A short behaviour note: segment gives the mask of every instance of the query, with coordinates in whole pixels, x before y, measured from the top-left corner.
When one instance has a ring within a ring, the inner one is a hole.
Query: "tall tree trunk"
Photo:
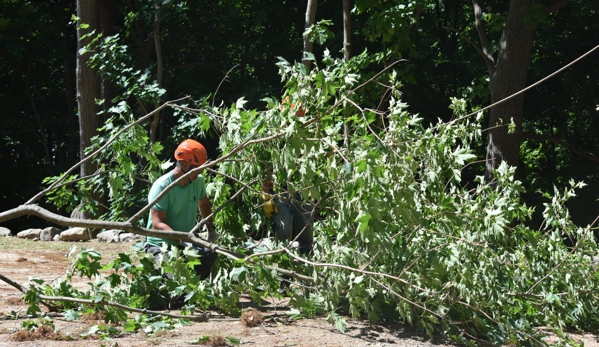
[[[160,33],[160,6],[156,0],[155,3],[155,7],[156,11],[153,35],[156,54],[157,66],[157,81],[158,87],[162,87],[163,81],[163,61],[161,40]],[[158,139],[158,133],[160,122],[160,112],[157,112],[154,116],[150,125],[150,143],[155,143]],[[158,103],[154,105],[155,109],[159,107]]]
[[[352,53],[352,31],[351,33],[352,27],[351,17],[352,1],[350,0],[343,0],[343,17],[344,49],[344,61],[347,62],[351,59]],[[348,148],[350,144],[349,135],[349,127],[348,123],[344,123],[344,145]]]
[[[100,8],[100,2],[93,0],[77,0],[77,15],[81,23],[89,24],[88,28],[78,28],[77,33],[78,42],[76,74],[77,99],[79,118],[80,140],[80,155],[82,159],[85,158],[85,149],[91,145],[91,138],[97,134],[97,130],[101,125],[100,117],[97,114],[99,110],[96,100],[100,98],[101,94],[101,81],[97,72],[88,65],[89,54],[82,55],[78,52],[90,42],[91,37],[86,37],[82,40],[82,36],[94,30],[99,32],[100,26],[98,15]],[[98,166],[89,160],[82,163],[80,170],[80,176],[82,177],[90,175],[96,172]],[[92,191],[89,197],[90,201],[100,201],[98,193]],[[81,218],[88,218],[93,217],[88,213],[82,212]]]
[[[77,138],[76,131],[77,127],[76,109],[75,103],[76,85],[75,67],[72,60],[72,56],[67,56],[66,53],[63,59],[64,64],[66,104],[67,109],[65,113],[66,123],[65,121],[68,131],[66,163],[75,163],[77,156],[76,152],[77,150]],[[72,54],[69,50],[68,52]]]
[[[311,26],[315,24],[316,13],[317,9],[317,0],[307,0],[307,7],[305,17],[305,25],[304,29],[307,30]],[[303,46],[304,58],[306,53],[313,53],[313,43],[308,36],[304,36]],[[305,66],[309,71],[311,67],[311,60],[302,59],[302,62]]]
[[[344,46],[344,59],[346,62],[350,60],[352,55],[352,25],[351,18],[352,0],[343,0],[343,23],[344,43],[343,48]]]
[[[101,3],[98,14],[101,31],[104,37],[113,36],[116,32],[116,0],[102,0]],[[115,95],[114,88],[112,82],[100,75],[101,80],[100,91],[101,97],[104,101],[102,105],[103,110],[106,111],[112,107],[112,100]],[[101,120],[105,120],[105,115]]]
[[[526,87],[535,32],[539,21],[531,22],[530,18],[531,6],[534,0],[511,0],[506,23],[501,37],[500,48],[495,66],[490,69],[490,81],[491,103],[499,101],[521,90]],[[492,108],[490,113],[486,160],[486,172],[485,176],[488,182],[492,180],[494,170],[504,161],[511,166],[518,166],[520,148],[522,140],[522,128],[524,95],[520,95],[498,105]],[[516,126],[515,133],[508,134],[508,124],[513,121]],[[482,43],[486,41],[481,38]]]

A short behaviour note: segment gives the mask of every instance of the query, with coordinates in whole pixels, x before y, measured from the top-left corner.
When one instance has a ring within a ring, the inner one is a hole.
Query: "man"
[[[203,219],[212,214],[211,204],[206,195],[204,178],[197,172],[178,183],[153,205],[150,212],[147,228],[161,230],[189,232],[195,227],[198,208]],[[195,168],[205,163],[207,159],[207,152],[203,145],[194,140],[188,139],[179,144],[175,152],[176,165],[173,170],[162,176],[152,185],[148,198],[149,203],[153,201],[159,194],[174,181]],[[185,248],[185,246],[177,241],[156,237],[146,237],[145,251],[152,254],[159,263],[161,258],[161,248],[165,243],[173,247]],[[209,277],[213,266],[217,258],[217,254],[207,249],[199,248],[198,252],[201,256],[201,264],[195,267],[196,272],[202,280]],[[212,217],[205,222],[208,230],[208,242],[215,242],[218,238],[218,234],[214,230]]]
[[[273,231],[278,240],[283,241],[297,241],[299,245],[299,253],[305,256],[312,254],[313,246],[313,233],[314,207],[312,203],[303,202],[299,193],[292,194],[291,196],[287,193],[271,198],[274,193],[270,167],[267,171],[267,177],[263,182],[263,190],[266,194],[263,196],[265,200],[264,207],[265,216],[271,221]]]

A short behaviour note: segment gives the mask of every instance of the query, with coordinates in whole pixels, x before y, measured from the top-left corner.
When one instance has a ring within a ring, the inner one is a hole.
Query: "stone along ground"
[[[23,301],[23,294],[7,283],[0,281],[0,346],[46,346],[50,347],[83,346],[89,347],[96,346],[186,346],[190,345],[233,346],[235,341],[242,346],[279,346],[283,347],[320,346],[424,346],[428,347],[444,345],[443,341],[432,341],[421,335],[410,332],[409,327],[374,325],[362,321],[347,319],[349,326],[344,334],[340,333],[322,318],[314,319],[290,320],[285,312],[289,310],[285,300],[269,299],[263,306],[256,308],[246,307],[243,317],[227,317],[214,312],[207,322],[196,322],[172,330],[149,334],[142,332],[121,335],[107,339],[99,339],[97,335],[84,339],[80,336],[87,334],[93,326],[103,325],[103,321],[95,317],[83,317],[74,321],[67,321],[60,315],[50,315],[56,329],[38,330],[37,335],[27,334],[22,327],[28,305]],[[59,242],[43,242],[8,237],[0,239],[0,273],[24,287],[32,276],[43,279],[48,282],[63,276],[72,263],[65,256],[74,245],[78,248],[94,249],[102,254],[104,264],[120,252],[131,252],[133,242],[117,243],[101,243],[94,241],[73,243]],[[588,346],[599,346],[595,336],[578,336]],[[87,280],[82,279],[76,284],[84,287]],[[259,324],[253,324],[252,316],[259,320]],[[76,339],[69,341],[65,340],[65,335]]]

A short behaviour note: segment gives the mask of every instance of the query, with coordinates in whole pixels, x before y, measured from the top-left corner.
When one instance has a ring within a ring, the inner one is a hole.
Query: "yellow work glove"
[[[265,214],[267,218],[271,218],[274,213],[278,213],[278,210],[276,205],[274,201],[271,197],[267,195],[263,195],[263,200],[264,198],[265,202],[263,205]]]

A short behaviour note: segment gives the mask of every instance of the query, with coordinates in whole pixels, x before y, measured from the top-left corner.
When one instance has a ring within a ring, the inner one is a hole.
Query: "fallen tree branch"
[[[23,216],[29,215],[33,215],[58,225],[72,227],[81,227],[99,229],[114,229],[126,231],[136,234],[146,236],[151,236],[186,242],[203,247],[208,248],[215,252],[237,261],[242,260],[248,260],[245,255],[219,246],[216,244],[208,242],[189,233],[177,231],[166,231],[143,228],[128,222],[116,222],[70,218],[59,215],[49,211],[37,205],[21,205],[19,207],[0,213],[0,223]],[[289,270],[271,266],[265,266],[269,269],[301,280],[313,282],[314,281],[312,277],[301,275]]]
[[[174,231],[166,231],[143,228],[128,222],[117,222],[93,220],[69,218],[49,211],[37,205],[21,205],[21,206],[0,213],[0,223],[13,219],[25,216],[33,215],[58,225],[70,227],[82,227],[96,229],[114,229],[126,231],[136,234],[146,236],[151,236],[170,239],[171,240],[187,242],[207,248],[236,260],[242,259],[245,255],[221,247],[215,244],[205,241],[186,232]]]
[[[219,212],[223,210],[225,206],[226,206],[237,198],[245,189],[249,187],[250,184],[252,184],[257,181],[257,179],[253,179],[253,180],[249,182],[240,189],[232,196],[225,202],[223,203],[209,215],[204,218],[198,223],[196,225],[189,233],[194,234],[198,231],[201,230],[202,226],[211,218],[212,218]],[[211,170],[209,171],[213,171],[215,170]]]
[[[127,306],[114,302],[104,300],[104,299],[98,301],[94,300],[65,297],[48,296],[39,294],[38,297],[42,300],[78,303],[89,305],[102,305],[115,307],[132,312],[154,315],[164,316],[172,318],[185,319],[193,321],[197,321],[204,322],[208,320],[208,313],[201,316],[183,315],[172,314],[160,311],[156,311],[144,309],[140,309]],[[14,287],[25,294],[27,294],[28,290],[0,273],[0,280],[1,280]],[[49,308],[45,302],[40,302]],[[56,306],[53,305],[54,311],[56,310]]]
[[[16,282],[1,274],[0,275],[0,280],[1,280],[14,287],[24,294],[27,294],[27,289]],[[40,301],[40,303],[46,307],[51,311],[57,311],[57,307],[49,303],[43,302],[45,301]],[[40,299],[42,299],[41,297],[40,295]]]

